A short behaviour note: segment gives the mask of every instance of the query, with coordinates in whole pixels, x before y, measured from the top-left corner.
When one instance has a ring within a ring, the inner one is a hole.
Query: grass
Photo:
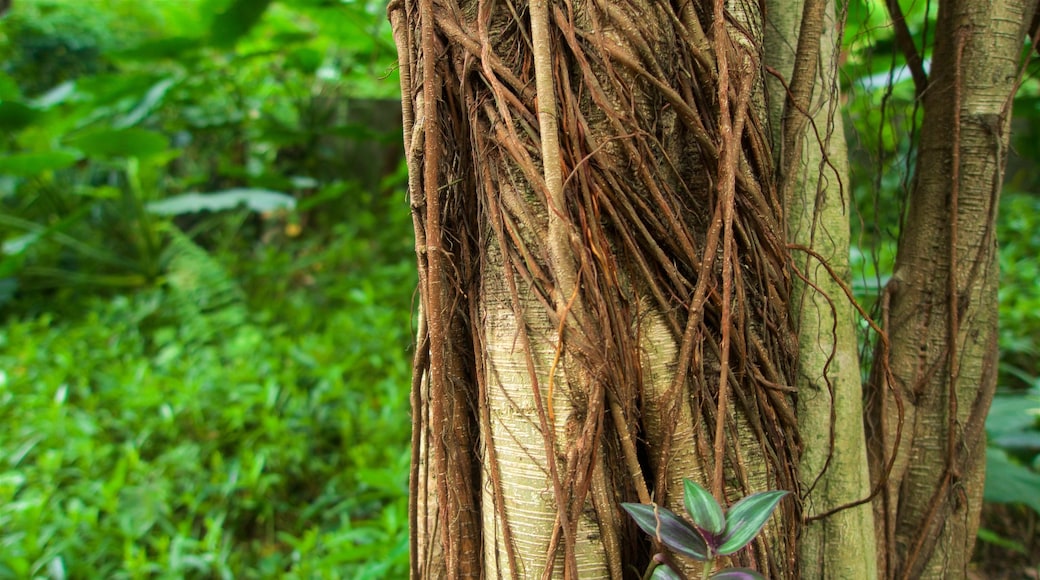
[[[229,262],[228,270],[250,270],[252,277],[237,277],[248,290],[243,314],[207,333],[192,332],[218,313],[196,313],[186,321],[171,287],[106,298],[73,299],[59,292],[39,316],[7,318],[0,332],[0,578],[403,578],[407,569],[408,417],[410,296],[415,283],[407,239],[394,240],[392,251],[359,246],[356,238],[340,237],[327,245],[277,252],[268,248],[250,268]],[[309,252],[315,260],[293,260],[291,252]]]

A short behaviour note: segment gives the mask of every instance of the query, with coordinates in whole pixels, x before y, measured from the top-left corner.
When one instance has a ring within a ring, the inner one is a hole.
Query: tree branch
[[[928,84],[928,77],[923,66],[923,61],[914,42],[898,0],[886,0],[885,4],[890,16],[894,29],[896,44],[903,54],[912,75],[915,86],[915,97],[920,98]]]

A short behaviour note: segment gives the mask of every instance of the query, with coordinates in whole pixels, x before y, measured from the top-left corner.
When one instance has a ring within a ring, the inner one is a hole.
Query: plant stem
[[[708,559],[704,564],[702,575],[702,580],[708,580],[710,577],[714,567],[714,559]]]

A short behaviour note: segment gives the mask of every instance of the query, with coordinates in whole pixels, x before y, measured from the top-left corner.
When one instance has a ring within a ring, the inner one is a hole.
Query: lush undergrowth
[[[382,4],[249,0],[181,0],[174,2],[26,0],[13,3],[0,26],[0,351],[0,578],[390,578],[406,576],[411,311],[415,277],[408,210],[396,156],[400,135],[393,52]]]
[[[415,267],[405,251],[406,237],[391,252],[342,233],[322,250],[308,249],[311,260],[294,259],[293,249],[259,251],[249,286],[243,316],[207,327],[201,317],[180,326],[166,325],[166,310],[176,302],[163,290],[83,300],[57,294],[51,300],[78,308],[78,315],[63,307],[31,317],[8,317],[0,334],[0,578],[105,578],[186,577],[283,578],[379,578],[404,576],[407,564],[408,409],[410,300]]]

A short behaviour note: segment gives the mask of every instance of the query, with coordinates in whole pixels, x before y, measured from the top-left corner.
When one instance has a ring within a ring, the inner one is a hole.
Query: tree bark
[[[851,195],[844,130],[838,108],[840,102],[836,40],[839,29],[833,2],[770,0],[766,9],[768,24],[765,28],[765,61],[777,77],[767,77],[769,112],[776,160],[785,197],[787,241],[795,247],[794,266],[801,274],[795,281],[791,307],[799,339],[797,416],[804,445],[800,467],[806,521],[799,541],[801,578],[877,578],[873,515],[869,504],[870,482],[865,447],[861,400],[862,390],[856,334],[857,311],[842,286],[849,281],[849,209]]]
[[[995,388],[997,373],[997,268],[994,226],[1008,143],[1011,101],[1018,83],[1022,41],[1035,6],[1034,0],[1000,0],[992,2],[960,1],[940,2],[929,83],[923,94],[924,116],[914,182],[899,243],[895,270],[882,298],[882,313],[890,342],[878,344],[867,416],[872,476],[885,484],[873,507],[878,521],[879,569],[888,578],[941,578],[966,576],[977,530],[984,480],[985,450],[984,420]]]
[[[413,388],[412,575],[417,578],[637,578],[660,546],[640,532],[618,506],[622,501],[655,502],[682,512],[682,478],[695,478],[728,504],[750,493],[776,488],[798,491],[798,434],[792,397],[796,346],[788,313],[790,283],[782,214],[761,100],[761,13],[723,11],[723,2],[672,4],[639,0],[572,3],[398,0],[388,7],[400,56],[410,194],[415,222],[422,308]],[[751,547],[726,560],[756,568],[772,578],[796,578],[797,501],[784,500],[774,522]],[[690,574],[700,569],[669,554],[673,567]]]

